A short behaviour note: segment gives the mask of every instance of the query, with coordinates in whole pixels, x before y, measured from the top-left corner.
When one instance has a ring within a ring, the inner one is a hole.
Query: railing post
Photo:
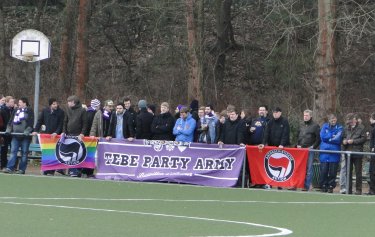
[[[351,156],[350,152],[347,153],[346,168],[346,194],[349,194],[350,180],[350,170],[351,164],[350,166],[351,160]]]
[[[241,185],[243,189],[245,186],[245,182],[244,184],[245,180],[245,174],[246,166],[245,168],[246,162],[246,157],[247,159],[246,154],[246,149],[245,151],[245,155],[242,167],[242,185]]]

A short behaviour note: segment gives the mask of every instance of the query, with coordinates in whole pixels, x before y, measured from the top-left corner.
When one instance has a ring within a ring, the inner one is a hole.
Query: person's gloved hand
[[[5,135],[9,136],[11,132],[11,130],[7,129],[6,128]]]

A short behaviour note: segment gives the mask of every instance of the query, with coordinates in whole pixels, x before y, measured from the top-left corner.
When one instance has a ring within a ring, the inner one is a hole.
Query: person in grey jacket
[[[96,113],[94,117],[90,131],[90,136],[93,137],[107,137],[109,134],[109,127],[113,109],[114,109],[114,104],[112,100],[106,100],[104,103],[104,107],[101,111],[100,108]]]
[[[298,137],[297,148],[303,148],[318,149],[321,139],[320,138],[320,126],[312,120],[313,111],[309,110],[305,110],[303,113],[303,124],[299,128],[298,133]],[[306,171],[306,176],[304,186],[304,191],[308,191],[310,188],[313,172],[313,163],[315,152],[310,151],[308,157]]]
[[[65,115],[63,127],[63,132],[62,136],[67,135],[74,136],[78,136],[81,140],[84,136],[86,130],[87,132],[87,119],[86,110],[83,108],[81,103],[78,97],[74,95],[67,97],[68,107],[68,108]],[[72,177],[80,177],[81,175],[81,170],[79,169],[69,169],[69,175]]]
[[[364,125],[358,123],[359,116],[356,114],[349,113],[346,118],[346,123],[347,125],[344,130],[343,139],[342,146],[343,144],[343,150],[348,151],[362,152],[364,144],[366,141],[366,133]],[[356,175],[356,190],[355,195],[362,195],[362,161],[363,155],[356,155],[352,154],[349,165],[348,162],[348,157],[345,158],[345,163],[350,166],[349,178],[349,184],[346,184],[350,195],[352,192],[352,174],[353,166],[354,164]]]
[[[19,174],[25,174],[27,166],[29,146],[31,141],[31,137],[30,135],[33,131],[33,127],[34,115],[32,109],[29,108],[29,103],[27,98],[20,98],[18,104],[18,109],[14,111],[11,117],[7,126],[6,133],[18,133],[12,137],[11,146],[11,152],[10,159],[8,163],[6,168],[4,169],[4,173],[12,173],[16,170],[17,153],[20,148],[21,150],[21,161],[19,164],[19,170],[16,172]]]

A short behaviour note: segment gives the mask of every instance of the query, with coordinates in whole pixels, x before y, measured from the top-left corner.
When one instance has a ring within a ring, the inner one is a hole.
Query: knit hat
[[[92,102],[90,104],[92,108],[96,108],[96,109],[100,107],[100,101],[98,99],[94,99],[90,101]]]
[[[192,100],[191,104],[190,105],[191,111],[198,111],[199,105],[199,104],[198,100],[194,100],[196,99]]]
[[[155,114],[156,110],[156,106],[152,104],[148,104],[147,107],[149,109]]]
[[[176,108],[176,110],[180,111],[182,109],[180,108],[187,107],[181,104],[179,104]]]
[[[140,100],[138,103],[138,107],[141,109],[142,108],[147,108],[147,102],[144,100]]]

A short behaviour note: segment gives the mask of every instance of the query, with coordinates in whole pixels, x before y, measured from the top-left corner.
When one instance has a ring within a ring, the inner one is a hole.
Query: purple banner
[[[131,142],[121,139],[113,139],[110,141],[101,138],[98,144],[97,149],[98,162],[96,178],[101,179],[106,179],[136,181],[154,181],[173,182],[222,187],[230,187],[235,185],[240,174],[245,155],[245,148],[237,145],[225,145],[221,148],[215,144],[187,143],[183,143],[171,141],[135,140]]]

